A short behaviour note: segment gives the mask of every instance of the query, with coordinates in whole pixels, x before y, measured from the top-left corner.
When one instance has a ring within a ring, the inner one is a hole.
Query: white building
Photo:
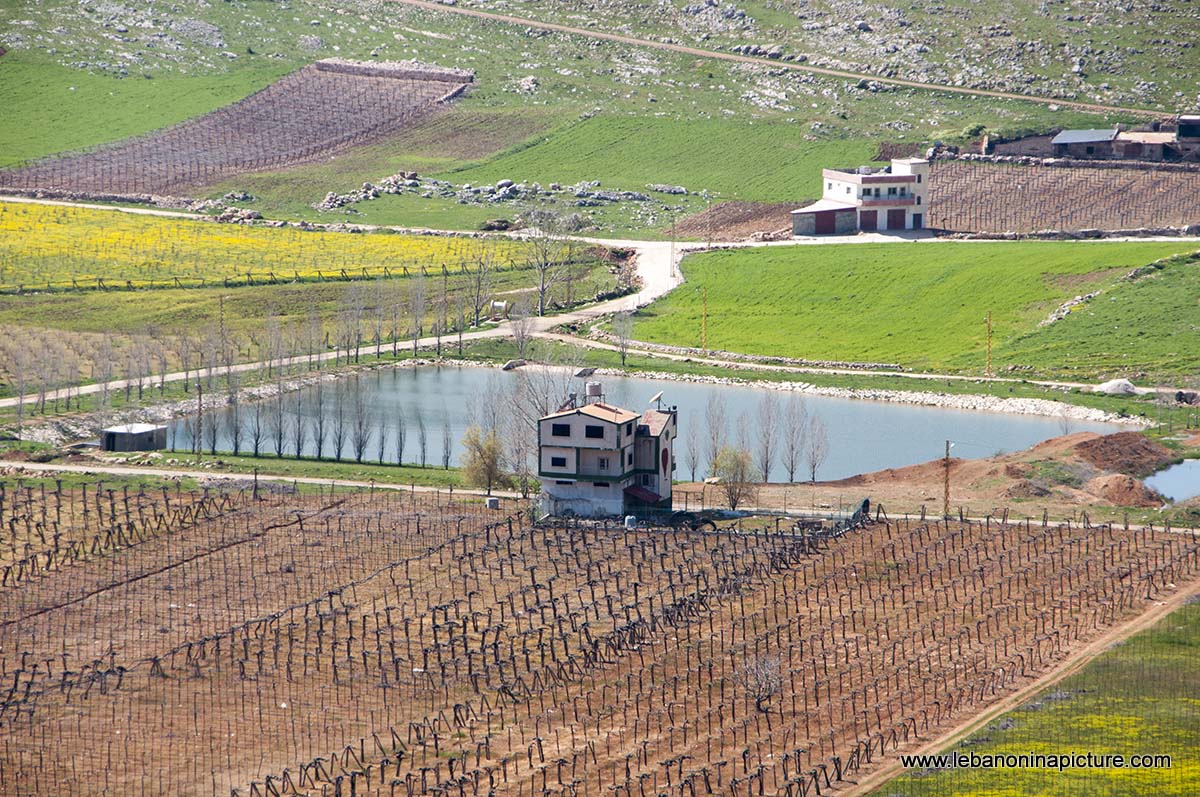
[[[890,166],[878,169],[867,166],[849,169],[823,169],[823,197],[811,205],[792,211],[793,235],[850,234],[860,231],[864,232],[921,229],[925,227],[928,202],[929,162],[923,159],[892,159]]]
[[[676,409],[650,409],[641,414],[605,404],[597,383],[588,383],[588,402],[576,407],[574,394],[562,409],[539,420],[539,473],[544,511],[552,515],[611,516],[653,509],[671,509],[672,479],[675,468],[674,445],[677,434]]]

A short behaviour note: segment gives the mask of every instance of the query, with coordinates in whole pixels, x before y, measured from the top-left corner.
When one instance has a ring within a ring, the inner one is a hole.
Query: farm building
[[[1118,129],[1102,129],[1065,130],[1056,135],[1051,141],[1054,155],[1060,157],[1091,157],[1102,158],[1111,157],[1114,150],[1113,143],[1118,134]]]
[[[1110,129],[1064,130],[1051,139],[1052,154],[1057,157],[1104,159],[1110,158],[1155,161],[1194,161],[1200,159],[1200,115],[1182,115],[1177,118],[1174,131],[1158,129],[1157,123],[1151,130],[1121,130],[1118,126]]]
[[[101,431],[101,450],[120,452],[160,450],[166,447],[167,427],[143,423],[133,423],[106,428]]]
[[[673,475],[675,464],[672,442],[677,433],[677,413],[675,407],[650,409],[641,414],[604,403],[599,383],[589,382],[582,406],[573,393],[561,409],[539,420],[539,472],[544,510],[550,515],[607,516],[671,508]]]
[[[792,211],[793,235],[848,234],[859,232],[922,229],[927,215],[929,162],[921,158],[892,159],[890,166],[878,170],[868,166],[845,169],[824,169],[822,174],[824,184],[823,197],[811,205]]]

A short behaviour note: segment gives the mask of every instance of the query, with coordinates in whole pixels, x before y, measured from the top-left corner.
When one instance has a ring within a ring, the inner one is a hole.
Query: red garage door
[[[902,209],[889,209],[887,213],[887,229],[892,230],[903,230],[905,227],[905,211]]]
[[[835,211],[820,211],[815,214],[815,234],[834,234],[836,227]]]
[[[860,213],[860,230],[865,231],[876,231],[878,228],[877,211],[873,210],[869,211],[865,210]]]

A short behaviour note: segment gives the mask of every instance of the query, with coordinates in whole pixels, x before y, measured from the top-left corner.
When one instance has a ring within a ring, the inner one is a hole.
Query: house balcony
[[[915,205],[915,197],[911,195],[904,196],[874,197],[860,200],[859,206],[863,208],[884,207],[902,207]]]

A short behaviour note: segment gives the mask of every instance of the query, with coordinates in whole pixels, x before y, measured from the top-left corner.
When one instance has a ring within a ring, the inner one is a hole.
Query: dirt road
[[[706,58],[759,65],[850,80],[869,80],[877,83],[981,97],[1030,102],[1098,112],[1115,112],[1148,117],[1160,117],[1163,113],[1151,110],[1083,102],[997,91],[923,82],[777,60],[734,54],[553,23],[423,0],[389,0],[394,2],[440,12],[449,13],[540,29]]]

